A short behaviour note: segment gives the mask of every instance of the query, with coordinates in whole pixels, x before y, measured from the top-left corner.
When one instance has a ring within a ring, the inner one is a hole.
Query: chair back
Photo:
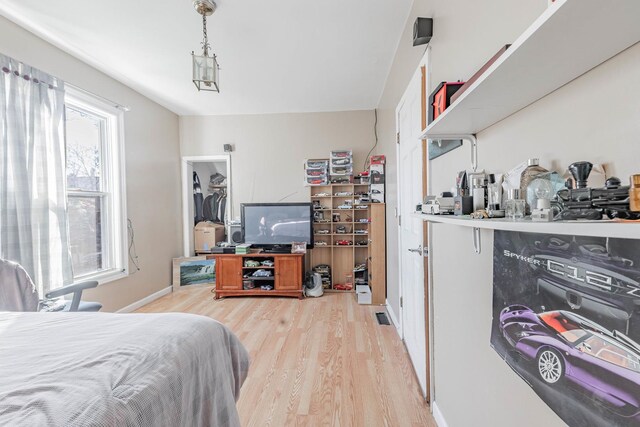
[[[0,259],[0,311],[8,311],[31,312],[38,311],[39,303],[39,297],[37,289],[27,272],[17,263],[2,259]]]

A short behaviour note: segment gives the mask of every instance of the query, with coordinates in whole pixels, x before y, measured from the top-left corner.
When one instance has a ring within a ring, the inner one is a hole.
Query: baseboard
[[[431,404],[432,409],[432,413],[435,421],[438,427],[448,427],[448,425],[442,413],[437,405],[437,402],[434,401],[432,405]]]
[[[129,313],[134,311],[142,307],[147,304],[148,304],[161,297],[168,294],[172,291],[172,287],[170,286],[148,296],[125,307],[117,311],[117,313]]]
[[[388,301],[387,299],[386,302],[385,300],[387,312],[389,316],[399,335],[401,336],[400,324],[391,306]]]

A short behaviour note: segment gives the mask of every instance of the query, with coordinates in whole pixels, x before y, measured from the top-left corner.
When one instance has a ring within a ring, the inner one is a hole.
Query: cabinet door
[[[216,288],[219,290],[242,290],[242,257],[218,257],[216,263]]]
[[[297,257],[289,256],[287,257],[276,257],[275,262],[275,286],[276,290],[297,290],[302,289],[302,272],[301,267],[302,257]]]

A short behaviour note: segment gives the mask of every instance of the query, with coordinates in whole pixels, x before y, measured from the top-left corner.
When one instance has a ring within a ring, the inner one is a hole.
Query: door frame
[[[431,280],[432,273],[430,256],[426,256],[423,263],[424,275],[424,287],[425,341],[426,372],[425,399],[429,402],[434,402],[433,359],[433,335],[432,322],[433,318]],[[430,55],[430,46],[427,46],[426,50],[410,80],[420,77],[421,97],[421,109],[420,114],[423,130],[427,125],[427,107],[429,89],[430,75],[429,61]],[[429,179],[430,173],[428,166],[428,141],[424,139],[420,141],[422,148],[422,169],[421,176],[423,199],[430,191]],[[405,103],[405,95],[404,93],[395,110],[396,134],[396,170],[400,170],[399,114]],[[402,219],[400,210],[402,193],[400,187],[401,181],[398,175],[397,184],[397,206],[398,253],[402,254],[402,245],[400,223]],[[424,221],[423,230],[423,248],[428,251],[431,245],[430,227],[428,223]],[[397,318],[398,324],[398,332],[404,341],[403,308],[401,304]],[[399,262],[398,274],[399,292],[399,297],[402,301],[404,293],[402,275],[402,269]]]
[[[193,229],[193,218],[190,217],[189,210],[189,204],[193,202],[193,177],[188,176],[188,167],[190,163],[222,162],[226,162],[227,170],[227,199],[228,211],[227,220],[233,217],[233,210],[231,178],[232,174],[231,167],[231,156],[228,154],[222,154],[220,155],[198,156],[181,156],[181,163],[182,189],[182,211],[183,233],[183,255],[187,257],[191,256],[192,247],[191,246],[191,241],[189,237]]]
[[[401,230],[400,226],[402,218],[401,217],[401,204],[400,171],[401,169],[400,164],[401,160],[399,134],[399,114],[405,103],[404,94],[395,110],[395,128],[396,144],[395,148],[396,154],[396,163],[397,179],[396,192],[397,196],[396,201],[396,220],[398,261],[398,278],[397,276],[399,305],[398,313],[393,313],[397,324],[396,326],[401,339],[404,340],[403,303],[403,291],[402,270],[401,259],[402,249]]]

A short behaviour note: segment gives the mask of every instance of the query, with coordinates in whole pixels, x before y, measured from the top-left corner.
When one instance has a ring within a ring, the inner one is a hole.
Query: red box
[[[370,164],[384,164],[386,163],[386,159],[385,155],[372,155],[374,156],[370,156]]]
[[[443,82],[433,91],[429,97],[429,111],[428,118],[430,123],[435,120],[438,116],[442,114],[451,103],[451,98],[464,84],[464,82],[457,81],[459,82]]]

